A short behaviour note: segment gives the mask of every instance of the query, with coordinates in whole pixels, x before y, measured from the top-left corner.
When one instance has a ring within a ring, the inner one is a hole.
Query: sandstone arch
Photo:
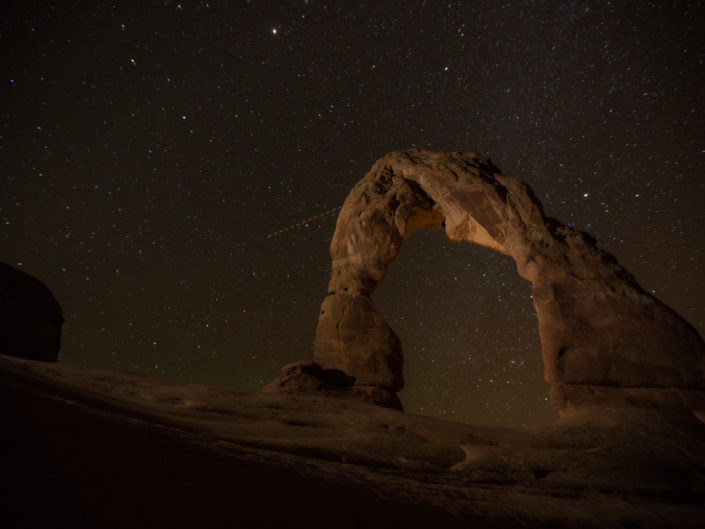
[[[613,256],[597,248],[591,236],[547,217],[529,186],[515,178],[505,176],[487,159],[472,153],[413,150],[390,153],[376,162],[364,178],[350,192],[339,215],[331,245],[332,270],[327,297],[323,300],[316,333],[314,361],[326,370],[339,370],[354,378],[358,392],[379,396],[380,392],[393,395],[404,386],[400,341],[369,298],[407,238],[419,229],[444,229],[447,239],[480,244],[513,257],[519,274],[532,283],[533,300],[538,317],[545,380],[552,385],[552,403],[562,413],[587,404],[634,404],[705,409],[705,345],[696,330],[665,305],[643,290]]]

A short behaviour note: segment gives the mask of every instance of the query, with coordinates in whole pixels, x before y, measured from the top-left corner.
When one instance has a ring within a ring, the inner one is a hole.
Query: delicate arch
[[[444,229],[448,240],[477,243],[513,257],[520,275],[531,282],[538,320],[545,378],[552,386],[553,405],[561,411],[590,402],[637,402],[705,410],[705,345],[695,329],[670,309],[642,289],[613,256],[597,248],[592,237],[544,215],[543,208],[528,185],[515,178],[504,176],[488,159],[472,153],[412,150],[392,152],[377,161],[365,177],[352,189],[340,212],[331,245],[332,269],[328,295],[322,303],[316,335],[315,362],[325,369],[344,371],[360,387],[397,392],[404,386],[401,343],[369,298],[407,238],[418,229]]]

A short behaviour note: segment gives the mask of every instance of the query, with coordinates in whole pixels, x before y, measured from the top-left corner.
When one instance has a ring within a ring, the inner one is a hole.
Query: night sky
[[[45,281],[60,302],[66,316],[60,362],[161,376],[182,381],[255,390],[278,375],[282,364],[311,358],[319,305],[325,296],[330,266],[328,251],[336,213],[268,238],[269,234],[341,205],[348,192],[379,157],[392,150],[415,147],[478,152],[534,188],[548,215],[593,234],[643,285],[704,333],[703,273],[705,269],[705,7],[703,2],[589,1],[340,2],[306,1],[168,1],[98,2],[14,0],[2,3],[2,119],[0,171],[0,259]],[[482,247],[445,242],[441,232],[423,232],[410,238],[373,299],[403,342],[407,388],[399,394],[407,410],[483,424],[538,425],[555,419],[548,403],[529,283],[518,277],[512,260]]]

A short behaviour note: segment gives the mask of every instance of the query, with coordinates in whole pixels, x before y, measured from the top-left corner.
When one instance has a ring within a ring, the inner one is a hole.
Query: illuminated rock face
[[[419,229],[444,229],[448,240],[479,244],[513,257],[519,274],[533,284],[533,303],[537,311],[545,378],[552,386],[553,405],[562,412],[591,404],[590,395],[600,393],[599,404],[626,403],[679,406],[705,410],[705,345],[695,329],[670,309],[642,289],[613,256],[597,248],[591,236],[544,215],[543,208],[528,185],[515,178],[505,176],[487,159],[472,153],[412,150],[393,152],[380,159],[349,194],[340,213],[331,245],[332,269],[328,295],[323,302],[316,335],[315,361],[326,369],[338,369],[355,378],[357,384],[397,391],[403,387],[402,358],[399,340],[372,303],[370,296],[399,252],[403,241]],[[621,394],[607,401],[598,387],[631,388],[629,395]],[[631,398],[635,388],[643,388],[638,399]]]
[[[41,281],[26,273],[4,263],[0,263],[0,354],[14,356],[34,360],[57,362],[61,340],[61,327],[64,321],[61,308],[51,292]]]

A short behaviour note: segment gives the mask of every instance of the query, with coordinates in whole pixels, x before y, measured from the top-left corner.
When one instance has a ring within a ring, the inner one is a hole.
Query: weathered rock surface
[[[569,409],[571,395],[580,395],[579,401],[586,406],[590,401],[587,395],[614,395],[611,401],[620,404],[631,402],[659,405],[664,393],[642,391],[638,400],[593,388],[629,388],[688,390],[687,398],[680,399],[689,409],[705,409],[705,345],[696,330],[669,308],[642,289],[612,255],[596,247],[593,237],[544,215],[543,208],[528,185],[515,178],[505,176],[487,159],[472,153],[412,150],[393,152],[380,159],[349,194],[340,213],[331,245],[332,269],[328,295],[323,302],[317,330],[314,358],[322,367],[343,370],[360,384],[398,391],[403,384],[400,342],[371,302],[370,296],[399,252],[403,241],[418,229],[444,229],[448,240],[481,244],[514,258],[519,275],[532,282],[546,381],[562,388],[553,402],[559,411]],[[594,389],[587,391],[569,391],[570,384]]]
[[[61,342],[61,327],[64,321],[61,308],[51,292],[43,282],[24,272],[4,263],[0,263],[0,353],[33,360],[56,362]]]
[[[306,395],[247,393],[228,388],[188,385],[146,376],[0,356],[0,505],[4,527],[139,528],[246,527],[361,528],[528,528],[624,529],[701,528],[705,513],[705,425],[683,410],[593,408],[571,415],[548,427],[515,429],[478,426],[395,411],[351,399],[330,398],[320,392]],[[302,364],[286,371],[290,374],[318,372]]]
[[[356,384],[355,378],[347,375],[344,371],[337,369],[323,369],[317,362],[305,361],[300,361],[282,367],[282,376],[272,381],[262,388],[262,393],[284,393],[296,395],[313,395],[318,394],[341,398],[353,398],[376,404],[381,406],[398,410],[403,410],[402,405],[395,391],[381,387]]]
[[[403,388],[402,355],[400,340],[386,322],[367,295],[351,295],[344,292],[328,296],[322,304],[316,339],[316,347],[315,358],[318,363],[332,369],[339,369],[355,377],[357,385],[375,385],[398,391]]]

